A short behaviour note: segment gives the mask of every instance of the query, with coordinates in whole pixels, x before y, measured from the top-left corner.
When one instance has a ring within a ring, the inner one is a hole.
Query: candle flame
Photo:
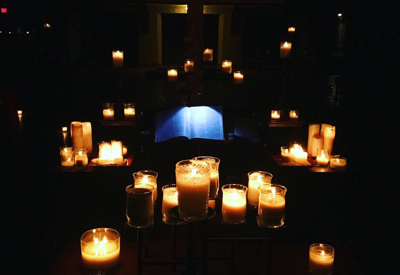
[[[274,186],[271,191],[272,191],[272,197],[275,198],[276,189]]]
[[[325,255],[324,249],[323,251],[322,249],[321,255]]]
[[[147,184],[148,182],[148,177],[143,177],[142,182],[142,184]]]
[[[239,196],[237,192],[235,190],[232,194],[232,199],[234,200],[238,200],[239,198]]]
[[[260,183],[261,183],[262,176],[260,174],[257,178],[257,182]]]
[[[62,127],[62,131],[65,132],[67,131],[67,127]]]
[[[196,175],[197,174],[197,170],[199,169],[192,169],[192,175]]]

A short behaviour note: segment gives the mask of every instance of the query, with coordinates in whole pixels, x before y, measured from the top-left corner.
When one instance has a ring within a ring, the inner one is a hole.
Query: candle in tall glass
[[[246,210],[246,199],[247,187],[239,184],[227,184],[222,187],[222,210],[223,222],[231,224],[239,224],[245,222]]]
[[[238,84],[243,83],[244,79],[244,78],[243,74],[239,71],[235,71],[237,72],[234,72],[234,84]]]
[[[73,147],[67,146],[61,146],[60,149],[61,165],[64,167],[73,167],[74,165]]]
[[[173,69],[170,69],[170,71],[169,69],[167,73],[168,77],[168,81],[172,82],[176,82],[178,79],[178,74],[177,70]]]
[[[219,186],[219,169],[220,159],[212,156],[198,156],[193,159],[206,161],[210,166],[211,170],[210,175],[210,189],[209,198],[212,199],[216,198],[218,196]]]
[[[222,62],[222,72],[229,73],[229,75],[232,71],[232,62],[230,60],[226,60]]]
[[[184,64],[184,71],[187,72],[193,72],[194,70],[194,62],[193,60],[189,60],[188,58]]]
[[[259,194],[258,187],[262,184],[271,184],[272,179],[273,175],[271,173],[262,171],[253,171],[248,173],[248,191],[247,195],[249,204],[253,206],[253,207],[257,207],[258,206],[259,198]]]
[[[213,60],[213,49],[208,49],[208,48],[204,50],[203,55],[203,61],[208,62],[212,62]]]
[[[124,116],[126,120],[131,120],[135,118],[135,104],[133,103],[124,103]]]
[[[113,120],[114,118],[114,107],[113,103],[103,103],[103,119],[106,120]]]
[[[133,184],[126,187],[127,198],[126,207],[126,211],[127,223],[130,227],[139,228],[148,227],[153,225],[154,219],[154,213],[153,194],[154,186],[150,185],[143,185],[139,188],[136,188]]]
[[[289,58],[292,45],[292,43],[290,42],[284,41],[286,42],[281,42],[280,49],[280,58],[287,59]]]
[[[112,51],[113,62],[113,66],[116,67],[123,67],[124,52],[122,51]]]
[[[335,251],[333,247],[329,245],[320,243],[315,243],[310,246],[309,251],[309,270],[311,274],[316,275],[329,275],[333,273],[334,257]]]
[[[167,184],[169,185],[164,185],[162,188],[163,195],[162,206],[162,220],[166,223],[170,222],[171,218],[170,213],[169,213],[172,208],[178,206],[178,195],[177,191],[176,184]]]
[[[143,170],[133,173],[133,175],[135,188],[139,188],[143,185],[148,184],[146,185],[151,185],[154,187],[153,198],[153,202],[156,203],[157,199],[157,181],[158,173],[154,171],[148,170]]]
[[[78,168],[82,168],[87,166],[88,164],[88,159],[87,150],[86,148],[82,148],[80,149],[76,149],[74,150],[74,154],[75,166]]]
[[[285,211],[285,197],[287,189],[283,185],[271,184],[269,185],[261,185],[258,187],[259,193],[258,217],[260,224],[264,227],[275,228],[280,227],[284,225]]]

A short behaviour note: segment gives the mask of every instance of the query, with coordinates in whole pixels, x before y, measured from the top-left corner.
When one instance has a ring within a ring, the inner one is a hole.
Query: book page
[[[169,110],[161,111],[156,113],[155,138],[155,142],[159,142],[178,137],[190,137],[190,132],[188,128],[189,122],[188,123],[189,117],[189,107],[182,106]]]
[[[190,107],[190,134],[189,138],[197,138],[219,140],[224,140],[223,122],[222,115],[222,106],[197,106],[195,107]]]

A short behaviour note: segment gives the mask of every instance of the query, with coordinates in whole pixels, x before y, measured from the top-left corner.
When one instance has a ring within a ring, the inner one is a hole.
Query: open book
[[[224,140],[224,136],[222,112],[222,106],[198,106],[190,107],[183,106],[172,109],[157,112],[156,117],[155,142],[159,142],[179,137],[185,137],[189,139],[199,138],[200,139]]]

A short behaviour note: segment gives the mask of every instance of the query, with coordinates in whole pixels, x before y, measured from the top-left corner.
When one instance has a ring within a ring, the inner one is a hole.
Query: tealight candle
[[[171,219],[170,213],[169,213],[172,208],[178,206],[178,193],[177,191],[176,184],[167,184],[169,185],[164,185],[162,188],[163,195],[162,206],[162,220],[166,223],[168,223]]]
[[[281,42],[280,49],[280,58],[284,58],[285,59],[289,58],[292,44],[291,42],[284,41],[286,42]]]
[[[203,61],[208,62],[212,62],[213,60],[213,49],[208,49],[208,48],[204,50],[203,55]]]
[[[81,248],[82,264],[83,268],[89,270],[99,272],[95,274],[106,274],[106,271],[116,267],[119,263],[120,251],[120,234],[116,230],[108,228],[96,228],[98,229],[93,229],[86,232],[82,235],[80,240]]]
[[[334,248],[332,246],[325,244],[317,243],[311,245],[309,249],[309,270],[311,274],[318,275],[329,275],[333,273],[334,256],[335,252]]]
[[[123,67],[123,63],[124,53],[123,51],[112,51],[113,62],[113,66],[116,67]]]
[[[133,175],[135,188],[140,188],[140,186],[145,185],[150,185],[154,187],[153,198],[153,202],[156,203],[157,199],[157,181],[158,173],[154,171],[148,170],[143,170],[133,173]]]
[[[124,116],[126,120],[131,120],[135,118],[135,104],[133,103],[124,103]]]
[[[73,152],[73,148],[69,146],[61,146],[60,149],[61,165],[64,167],[73,167],[74,165],[74,159]]]
[[[234,83],[237,84],[243,83],[244,79],[244,78],[243,74],[239,71],[235,71],[237,72],[234,72]]]
[[[170,71],[169,69],[167,73],[168,77],[168,81],[172,82],[176,82],[178,79],[178,74],[177,70],[173,69],[170,69]]]
[[[113,120],[114,118],[114,108],[113,103],[104,103],[103,106],[103,119],[106,120]]]
[[[234,224],[239,224],[245,222],[246,210],[246,199],[247,187],[239,184],[227,184],[222,187],[222,211],[223,221],[227,223]]]
[[[280,119],[281,111],[279,110],[272,110],[271,113],[271,119],[278,120]]]
[[[188,58],[184,64],[184,71],[187,72],[193,72],[194,70],[194,62],[193,60],[189,60]]]
[[[272,179],[273,175],[271,173],[262,171],[253,171],[248,173],[248,191],[247,195],[249,204],[253,206],[253,207],[257,207],[258,206],[259,198],[259,194],[258,187],[262,184],[271,184]]]
[[[336,157],[334,157],[330,159],[330,168],[340,170],[344,170],[346,168],[347,162],[346,158]]]
[[[298,110],[290,110],[289,115],[290,119],[293,120],[299,119],[298,118]]]
[[[325,166],[328,165],[329,161],[329,156],[330,158],[329,151],[329,150],[322,148],[318,148],[317,152],[317,156],[316,158],[317,164],[321,166]]]
[[[76,167],[80,168],[84,167],[88,165],[88,162],[87,149],[83,148],[79,149],[75,149],[74,153],[75,165]]]
[[[263,227],[275,228],[280,227],[284,225],[285,211],[285,197],[287,189],[284,186],[275,184],[265,185],[266,184],[258,186],[259,193],[259,197],[258,212],[259,220]]]
[[[229,73],[233,72],[232,71],[232,62],[230,60],[226,60],[222,62],[222,72]]]

